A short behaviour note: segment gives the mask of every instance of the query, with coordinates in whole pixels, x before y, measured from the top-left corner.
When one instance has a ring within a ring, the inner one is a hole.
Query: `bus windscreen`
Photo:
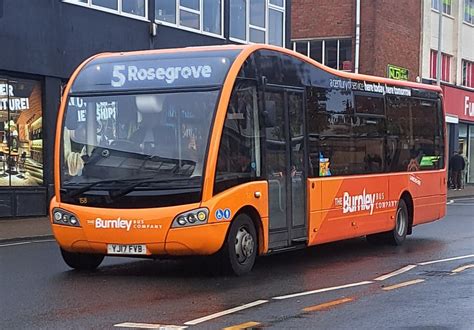
[[[102,195],[101,200],[107,199],[109,203],[139,191],[142,197],[146,195],[154,196],[172,193],[176,195],[182,193],[193,194],[192,200],[198,200],[200,195],[206,151],[213,117],[219,93],[219,89],[204,91],[174,92],[75,97],[70,97],[65,116],[62,140],[62,166],[61,183],[64,199],[72,202],[86,194]]]

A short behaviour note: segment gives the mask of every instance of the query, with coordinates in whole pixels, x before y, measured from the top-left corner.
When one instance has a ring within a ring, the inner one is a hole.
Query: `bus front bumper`
[[[53,210],[59,208],[76,215],[81,214],[78,218],[80,226],[62,225],[51,221],[52,230],[56,240],[62,249],[71,252],[109,254],[111,245],[120,246],[137,246],[146,247],[146,252],[142,252],[142,257],[163,256],[210,255],[218,252],[223,245],[230,222],[216,222],[178,228],[170,228],[176,215],[180,213],[182,208],[178,209],[174,208],[169,210],[164,209],[151,211],[146,215],[137,220],[133,210],[108,210],[90,209],[78,211],[75,206],[51,205],[51,219],[53,219]],[[188,205],[185,209],[192,209],[196,205]],[[133,251],[124,255],[133,255]]]

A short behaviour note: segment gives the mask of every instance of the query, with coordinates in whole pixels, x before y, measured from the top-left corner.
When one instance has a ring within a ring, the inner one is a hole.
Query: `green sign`
[[[387,68],[388,70],[388,76],[390,79],[401,80],[408,80],[408,76],[409,72],[408,69],[392,65],[388,64]]]

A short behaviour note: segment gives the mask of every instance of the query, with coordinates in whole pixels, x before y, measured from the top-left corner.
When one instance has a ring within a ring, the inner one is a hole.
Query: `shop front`
[[[8,75],[0,75],[0,217],[44,215],[47,197],[43,166],[44,153],[43,148],[43,93],[41,81],[37,80],[19,78]]]
[[[452,156],[455,151],[461,151],[467,162],[464,179],[466,183],[474,184],[474,91],[457,87],[446,86],[442,86],[444,94],[444,98],[446,114],[446,121],[448,125],[449,149],[449,155]]]

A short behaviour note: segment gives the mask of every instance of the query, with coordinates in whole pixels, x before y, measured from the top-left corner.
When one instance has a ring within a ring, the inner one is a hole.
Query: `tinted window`
[[[216,194],[236,185],[254,180],[256,178],[261,176],[260,131],[259,133],[258,105],[257,92],[254,82],[250,81],[241,80],[237,82],[232,95],[227,112],[219,150],[216,173],[214,192]]]
[[[350,91],[333,89],[313,88],[308,93],[308,121],[310,156],[314,176],[331,176],[376,173],[384,171],[384,143],[385,127],[384,102],[383,98],[370,95],[354,94]]]
[[[390,171],[413,171],[443,168],[444,144],[442,130],[442,120],[438,106],[436,101],[420,99],[411,99],[403,97],[395,97],[391,96],[387,98],[387,159]]]
[[[351,92],[340,90],[320,88],[313,88],[308,91],[308,105],[307,103],[308,115],[309,148],[311,165],[313,169],[313,176],[346,175],[350,173],[350,165],[351,161],[348,158],[352,147],[351,134],[353,107],[353,97]]]
[[[360,174],[379,173],[384,170],[384,147],[385,125],[385,118],[384,101],[383,97],[368,95],[354,95],[355,107],[355,112],[352,124],[352,128],[353,148],[351,153],[352,167],[352,174]]]

